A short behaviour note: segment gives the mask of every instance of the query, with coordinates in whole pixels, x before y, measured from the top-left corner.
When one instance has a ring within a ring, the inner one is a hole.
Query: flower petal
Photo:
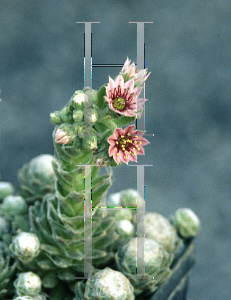
[[[134,87],[134,78],[132,78],[132,79],[128,81],[125,83],[125,87],[129,92],[130,93],[133,91]]]
[[[118,85],[123,86],[124,84],[124,80],[122,76],[123,75],[119,75],[116,80],[115,83],[115,85],[118,89]]]
[[[129,160],[132,161],[137,162],[137,155],[136,152],[134,156],[132,153],[134,153],[134,152],[130,151],[133,152],[131,153],[129,153]]]
[[[130,133],[130,134],[134,132],[135,127],[134,123],[133,125],[130,125],[125,128],[124,133],[125,134]]]
[[[113,152],[118,153],[115,151],[116,149],[115,145],[110,145],[109,148],[109,155],[110,157],[115,153]]]

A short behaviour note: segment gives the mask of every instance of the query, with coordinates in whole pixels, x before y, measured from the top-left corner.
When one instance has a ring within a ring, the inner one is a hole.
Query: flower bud
[[[70,140],[70,136],[67,135],[67,132],[63,131],[62,129],[58,129],[56,132],[55,138],[55,142],[57,143],[64,144],[68,144]]]
[[[75,129],[72,125],[68,124],[65,123],[60,126],[56,132],[55,137],[55,142],[58,143],[63,144],[67,144],[73,141],[75,141],[74,140],[76,136]]]
[[[64,107],[60,112],[60,117],[62,118],[63,122],[64,123],[68,123],[72,124],[73,122],[72,114],[69,110],[68,107]]]
[[[32,272],[23,272],[25,273],[20,273],[18,277],[14,282],[14,285],[16,289],[17,294],[20,296],[21,296],[25,295],[34,297],[35,296],[39,295],[39,294],[41,291],[42,282],[39,276]]]
[[[84,138],[82,142],[83,142],[83,149],[86,150],[96,150],[98,149],[97,144],[97,137],[95,136],[88,136],[84,137]]]
[[[85,137],[85,132],[83,123],[81,124],[79,124],[77,129],[77,133],[80,138],[84,139]]]
[[[73,118],[76,123],[82,122],[83,120],[83,118],[84,114],[82,110],[74,110],[73,113]]]
[[[40,249],[40,242],[36,234],[32,233],[22,232],[17,235],[18,236],[13,237],[13,241],[11,245],[10,244],[10,249],[19,259],[25,263],[27,263],[33,260],[33,258],[39,255]]]
[[[79,109],[84,110],[84,103],[87,103],[88,102],[88,98],[87,94],[83,93],[83,91],[79,90],[75,92],[71,99],[71,104],[75,109]]]
[[[175,216],[172,219],[172,221],[177,230],[182,237],[186,239],[190,239],[196,237],[200,228],[200,223],[199,219],[195,213],[190,209],[186,208],[180,208],[175,212]]]
[[[8,196],[13,194],[14,193],[14,189],[13,185],[9,182],[5,182],[1,181],[0,184],[0,200],[2,200]]]
[[[26,214],[28,207],[26,201],[20,196],[15,196],[11,195],[9,196],[8,196],[4,199],[1,207],[4,214],[12,217],[17,215],[21,215]]]
[[[56,111],[50,114],[50,116],[51,120],[50,120],[52,124],[57,125],[59,125],[63,123],[63,121],[61,117],[60,116],[60,112],[58,111]]]
[[[97,91],[96,91],[89,87],[85,87],[83,90],[84,93],[87,94],[88,98],[90,98],[92,102],[92,104],[97,104],[98,96]]]
[[[93,123],[97,121],[98,119],[98,110],[96,109],[92,109],[92,121]]]

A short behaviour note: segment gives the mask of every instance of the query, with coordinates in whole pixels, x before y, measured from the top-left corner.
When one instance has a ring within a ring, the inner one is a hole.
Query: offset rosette
[[[81,282],[76,283],[75,288],[75,292],[76,296],[73,300],[82,300],[99,299],[122,300],[124,299],[129,300],[134,300],[135,298],[133,291],[135,290],[127,278],[120,272],[114,270],[110,268],[106,267],[106,268],[102,270],[98,270],[91,278],[87,280],[86,284],[80,281]]]
[[[18,173],[18,179],[21,185],[20,188],[23,196],[27,203],[32,204],[36,199],[41,201],[44,195],[51,192],[54,192],[55,188],[55,174],[52,165],[52,161],[57,161],[54,156],[47,154],[43,154],[34,158],[28,163],[21,168]]]
[[[182,239],[180,239],[175,228],[171,224],[168,219],[167,219],[163,216],[157,213],[149,212],[144,215],[145,231],[145,237],[150,238],[154,240],[163,246],[164,249],[168,252],[173,253],[177,251],[178,247],[180,247],[182,243]]]
[[[14,193],[14,189],[13,185],[9,182],[0,181],[0,201],[1,201],[8,196],[13,194]]]
[[[172,217],[172,221],[175,227],[181,236],[185,239],[191,239],[197,236],[198,232],[200,228],[200,221],[196,214],[190,209],[188,208],[179,208],[175,213],[174,217]]]
[[[140,295],[138,294],[144,293],[144,295],[148,295],[156,290],[160,284],[162,282],[169,276],[171,272],[170,267],[172,263],[173,259],[173,255],[165,251],[163,247],[152,239],[144,238],[144,255],[145,267],[144,278],[138,278],[137,274],[137,242],[143,242],[138,238],[133,238],[117,252],[115,256],[116,264],[118,270],[122,272],[126,277],[128,277],[135,289],[134,291],[135,295]]]

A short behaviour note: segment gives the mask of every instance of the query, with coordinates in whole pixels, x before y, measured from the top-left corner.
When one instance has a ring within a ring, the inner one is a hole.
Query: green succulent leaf
[[[99,89],[98,94],[98,98],[97,105],[100,110],[102,110],[106,108],[107,104],[104,98],[105,95],[106,97],[106,84],[104,85]]]
[[[136,119],[136,117],[135,116],[131,117],[123,116],[122,117],[114,118],[111,120],[118,126],[116,127],[121,127],[129,124],[135,121]]]

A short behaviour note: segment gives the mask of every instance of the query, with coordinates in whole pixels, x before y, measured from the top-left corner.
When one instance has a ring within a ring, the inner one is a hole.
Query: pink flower
[[[113,158],[116,162],[118,164],[122,161],[128,165],[128,161],[133,161],[137,162],[137,155],[144,155],[144,151],[143,146],[149,144],[149,142],[144,138],[141,136],[146,132],[140,130],[134,131],[135,127],[134,123],[133,125],[130,125],[123,130],[122,128],[118,128],[114,131],[113,135],[108,138],[108,143],[110,144],[109,149],[109,154],[110,158],[113,154]]]
[[[119,75],[115,82],[109,75],[109,83],[107,87],[106,88],[106,92],[107,96],[105,96],[105,98],[108,103],[110,109],[119,114],[126,116],[133,117],[131,116],[136,116],[139,111],[142,111],[142,106],[144,103],[146,99],[142,99],[138,97],[142,89],[143,88],[134,88],[134,79],[129,80],[125,83],[122,75]]]
[[[143,84],[147,79],[151,73],[150,71],[148,75],[147,74],[147,70],[149,69],[136,70],[136,68],[134,62],[130,65],[131,61],[131,60],[128,59],[128,56],[127,58],[122,69],[120,73],[121,75],[124,74],[124,75],[127,74],[127,79],[128,81],[131,77],[135,77],[135,83],[138,87],[143,85]]]

